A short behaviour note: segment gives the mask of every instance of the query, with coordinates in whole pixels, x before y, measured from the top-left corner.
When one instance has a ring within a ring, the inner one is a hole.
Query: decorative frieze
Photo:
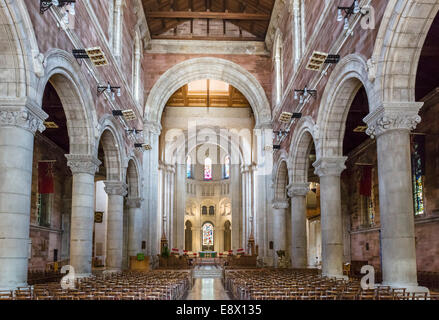
[[[347,157],[325,157],[327,158],[322,158],[316,161],[313,165],[315,168],[315,174],[319,176],[319,177],[330,176],[340,176],[342,172],[346,169],[345,163],[347,159]]]
[[[289,208],[289,201],[287,200],[275,200],[275,202],[273,204],[273,209],[285,209]]]
[[[291,198],[301,196],[305,196],[308,194],[309,190],[309,185],[307,184],[291,184],[287,186],[288,194],[289,197]]]
[[[29,131],[34,135],[37,130],[42,132],[46,129],[43,123],[43,119],[37,116],[28,110],[24,109],[12,110],[14,109],[0,109],[0,125],[3,127],[13,126],[22,128]]]
[[[118,181],[106,181],[104,182],[105,186],[104,189],[107,194],[107,195],[112,196],[110,195],[126,196],[128,192],[127,191],[128,186],[126,183]]]
[[[95,157],[91,155],[68,154],[64,156],[67,158],[67,166],[69,167],[73,174],[84,173],[88,174],[93,175],[97,172],[100,165],[102,162]]]
[[[372,139],[381,135],[390,130],[414,130],[421,121],[421,118],[418,113],[423,104],[423,103],[411,102],[406,103],[402,102],[396,102],[394,103],[386,103],[372,112],[362,120],[369,126],[366,132]]]

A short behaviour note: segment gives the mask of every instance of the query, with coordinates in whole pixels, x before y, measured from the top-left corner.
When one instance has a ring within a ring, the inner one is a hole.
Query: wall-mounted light
[[[114,117],[120,116],[124,117],[125,120],[129,121],[137,119],[137,117],[133,110],[132,109],[129,109],[125,110],[113,110],[112,113]]]
[[[354,0],[353,4],[349,7],[344,7],[338,6],[337,15],[337,21],[340,22],[344,20],[344,29],[346,32],[349,28],[349,19],[351,15],[354,15],[360,13],[363,15],[365,14],[363,13],[359,5],[359,0]],[[343,16],[343,11],[345,14],[344,18]]]
[[[287,137],[290,132],[290,130],[280,130],[276,131],[273,131],[273,133],[277,135],[277,140],[279,141],[286,137]]]
[[[90,59],[93,64],[98,67],[107,65],[108,63],[104,53],[100,47],[92,47],[94,48],[80,49],[74,49],[73,48],[72,53],[76,60],[84,59]]]
[[[97,90],[97,94],[98,96],[105,92],[109,94],[111,94],[111,100],[113,101],[115,100],[115,96],[116,94],[119,98],[121,95],[121,90],[120,86],[111,86],[109,82],[108,83],[107,85],[98,85]]]
[[[53,6],[59,7],[63,7],[69,4],[70,4],[70,10],[66,11],[72,15],[75,15],[75,6],[76,0],[49,0],[43,1],[45,0],[40,0],[40,14],[42,14]]]
[[[143,143],[136,143],[134,144],[135,148],[144,150],[148,151],[153,149],[152,148],[151,145]]]
[[[294,98],[294,100],[296,100],[300,99],[300,103],[303,103],[305,98],[306,98],[309,96],[316,98],[317,94],[317,90],[311,90],[306,87],[302,90],[295,89]]]
[[[307,70],[316,71],[321,71],[323,68],[324,64],[334,64],[338,63],[340,59],[340,55],[334,54],[329,54],[324,52],[314,51],[309,60],[306,67]]]

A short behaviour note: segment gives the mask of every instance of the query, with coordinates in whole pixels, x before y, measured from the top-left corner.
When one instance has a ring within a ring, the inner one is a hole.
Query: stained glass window
[[[205,160],[204,173],[204,180],[212,180],[212,162],[210,158],[206,158]]]
[[[230,156],[226,156],[225,158],[224,169],[224,177],[225,179],[229,179],[230,177]]]
[[[210,223],[205,223],[207,224],[204,224],[202,229],[203,235],[203,246],[213,246],[214,242],[213,227],[214,226]]]
[[[424,187],[425,165],[425,136],[419,135],[413,135],[411,141],[412,139],[412,158],[411,156],[412,164],[412,177],[413,189],[414,207],[414,211],[415,215],[419,215],[424,214],[425,210],[424,205]]]
[[[192,167],[191,158],[192,157],[188,156],[187,161],[187,178],[190,179],[192,178]]]

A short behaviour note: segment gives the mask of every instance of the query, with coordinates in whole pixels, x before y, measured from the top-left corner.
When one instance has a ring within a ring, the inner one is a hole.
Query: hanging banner
[[[42,161],[38,162],[38,193],[41,194],[53,194],[54,192],[53,166],[55,161]]]

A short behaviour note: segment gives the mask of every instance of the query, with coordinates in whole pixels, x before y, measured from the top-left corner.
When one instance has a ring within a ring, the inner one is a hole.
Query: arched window
[[[205,223],[202,228],[202,242],[203,246],[209,247],[214,245],[214,234],[213,225],[210,223]]]
[[[291,0],[291,8],[293,15],[293,30],[292,34],[293,38],[294,54],[294,65],[297,69],[297,67],[305,51],[306,32],[305,21],[305,8],[303,0]]]
[[[209,215],[215,215],[215,207],[214,206],[210,206],[209,209]]]
[[[411,137],[411,145],[412,153],[411,157],[412,165],[412,178],[413,188],[414,210],[415,215],[420,215],[424,214],[425,210],[424,205],[424,191],[425,169],[425,136],[419,135],[415,135]]]
[[[282,37],[280,33],[277,33],[274,46],[274,55],[275,77],[275,83],[276,89],[275,87],[276,93],[275,97],[276,101],[276,105],[280,103],[282,99],[283,91],[282,87],[283,81],[283,68],[282,64],[283,60],[282,51]]]
[[[228,154],[225,158],[224,165],[224,179],[229,179],[230,177],[230,157]]]
[[[187,158],[187,165],[186,169],[187,173],[187,178],[190,179],[192,178],[192,163],[191,158],[189,155]]]
[[[212,160],[210,158],[206,158],[205,160],[204,171],[204,180],[212,180]]]
[[[123,0],[114,0],[110,6],[110,10],[112,10],[110,17],[110,24],[111,22],[110,31],[110,36],[109,38],[111,47],[112,47],[113,54],[117,62],[120,63],[122,50],[122,30],[123,10],[123,6],[122,4]]]
[[[203,206],[202,209],[202,215],[207,215],[207,206]]]

